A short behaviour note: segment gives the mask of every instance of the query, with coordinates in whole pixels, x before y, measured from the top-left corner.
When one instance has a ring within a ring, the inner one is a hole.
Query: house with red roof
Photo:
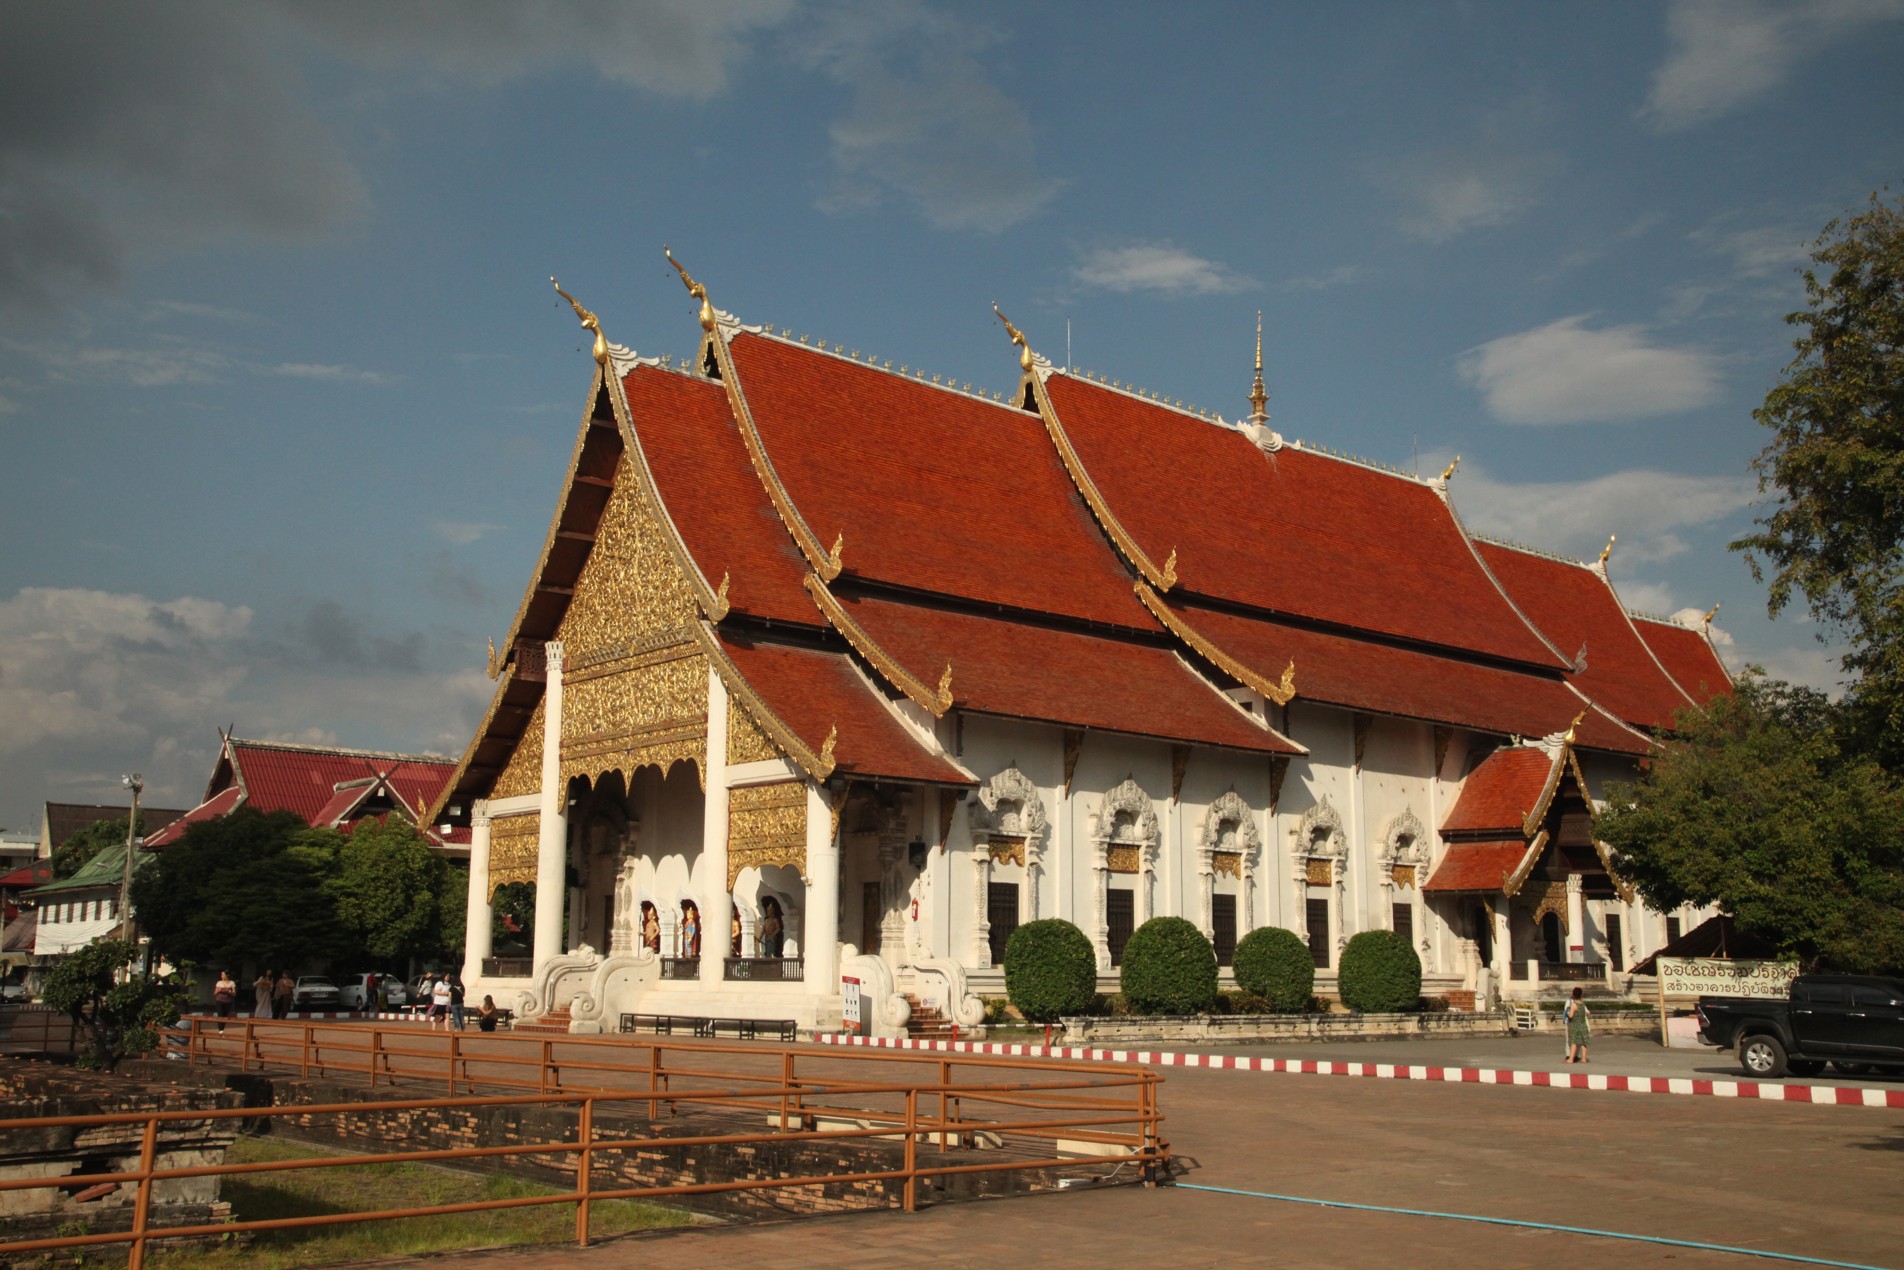
[[[1394,929],[1420,950],[1430,992],[1611,978],[1657,942],[1654,919],[1618,887],[1590,832],[1594,791],[1634,772],[1654,732],[1728,683],[1706,633],[1628,614],[1605,571],[1474,539],[1454,511],[1454,469],[1426,480],[1285,439],[1269,427],[1259,354],[1249,417],[1229,422],[1094,375],[1055,368],[1007,321],[1018,370],[1012,390],[990,394],[820,341],[739,322],[682,269],[701,329],[695,355],[679,363],[610,344],[593,314],[569,301],[594,338],[594,376],[542,554],[492,665],[493,703],[425,817],[470,836],[467,982],[543,1027],[601,1031],[622,1011],[769,1018],[894,1034],[942,1017],[976,1026],[981,996],[1001,994],[1004,943],[1020,922],[1060,916],[1087,933],[1110,987],[1131,930],[1155,915],[1182,915],[1209,934],[1223,966],[1248,929],[1279,924],[1307,939],[1327,991],[1342,947],[1359,930]],[[531,957],[489,955],[493,890],[514,881],[537,885]]]
[[[335,828],[346,832],[359,821],[395,814],[420,827],[435,850],[449,859],[468,859],[469,828],[431,824],[424,815],[441,793],[455,764],[447,758],[284,742],[247,740],[221,733],[219,754],[201,802],[144,839],[146,849],[162,849],[178,841],[191,824],[221,817],[244,805],[265,813],[288,810],[315,827]]]

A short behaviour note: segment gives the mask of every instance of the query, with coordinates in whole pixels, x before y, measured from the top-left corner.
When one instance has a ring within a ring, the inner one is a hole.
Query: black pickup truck
[[[1736,1048],[1743,1068],[1751,1077],[1814,1076],[1829,1062],[1846,1074],[1860,1074],[1876,1066],[1904,1066],[1904,979],[1814,973],[1793,979],[1788,1000],[1704,996],[1696,1004],[1702,1041],[1723,1048]]]

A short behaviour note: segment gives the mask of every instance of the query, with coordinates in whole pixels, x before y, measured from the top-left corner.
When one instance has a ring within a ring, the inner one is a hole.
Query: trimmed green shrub
[[[1275,927],[1262,927],[1251,931],[1238,943],[1233,958],[1233,970],[1239,987],[1270,1002],[1275,1012],[1302,1012],[1306,1007],[1313,992],[1315,973],[1313,954],[1305,942],[1291,931]]]
[[[1350,939],[1341,956],[1338,977],[1339,995],[1344,1005],[1356,1012],[1395,1012],[1416,1010],[1420,999],[1421,967],[1419,958],[1407,940],[1392,931],[1374,930],[1360,933]]]
[[[1211,942],[1190,922],[1180,917],[1156,917],[1134,930],[1124,949],[1121,972],[1123,993],[1135,1015],[1182,1015],[1208,1011],[1216,999],[1218,976],[1216,958]]]
[[[1094,946],[1078,927],[1061,919],[1040,919],[1017,926],[1007,942],[1004,961],[1006,987],[1009,1001],[1030,1023],[1045,1024],[1085,1013],[1096,997],[1097,961]]]

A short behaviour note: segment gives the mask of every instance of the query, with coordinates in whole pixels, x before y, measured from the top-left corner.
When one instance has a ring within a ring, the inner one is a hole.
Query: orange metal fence
[[[591,1204],[609,1199],[660,1198],[857,1182],[897,1182],[905,1211],[915,1210],[922,1176],[1135,1164],[1147,1179],[1169,1164],[1158,1097],[1162,1078],[1146,1068],[969,1055],[869,1053],[622,1037],[480,1037],[356,1026],[193,1019],[167,1035],[166,1051],[191,1063],[363,1079],[370,1085],[445,1086],[448,1095],[339,1103],[0,1120],[0,1134],[67,1127],[139,1126],[141,1147],[136,1170],[0,1180],[0,1192],[110,1184],[136,1188],[130,1230],[0,1243],[0,1255],[126,1243],[135,1270],[152,1240],[549,1204],[575,1205],[577,1242],[588,1243]],[[571,1189],[552,1195],[418,1208],[186,1226],[150,1225],[151,1190],[156,1181],[401,1162],[464,1163],[537,1156],[571,1173]],[[574,1107],[577,1133],[561,1141],[158,1169],[161,1124],[509,1106]],[[899,1159],[889,1168],[669,1185],[600,1187],[591,1184],[596,1162],[610,1153],[684,1147],[730,1148],[768,1142],[879,1141],[897,1145]],[[604,1137],[597,1133],[597,1111],[624,1107],[649,1114],[705,1109],[760,1117],[765,1131]],[[918,1160],[922,1144],[952,1152],[983,1141],[1010,1157],[959,1164]]]

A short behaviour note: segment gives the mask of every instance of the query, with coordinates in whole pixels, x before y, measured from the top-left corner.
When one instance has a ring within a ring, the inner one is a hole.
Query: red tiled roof
[[[1296,697],[1356,709],[1421,719],[1507,735],[1537,737],[1563,731],[1588,704],[1561,679],[1399,646],[1173,602],[1169,610],[1224,653],[1272,680],[1293,660]],[[1596,711],[1588,710],[1577,736],[1584,747],[1637,754],[1648,752],[1648,740]]]
[[[933,685],[949,662],[953,670],[951,689],[957,707],[984,713],[1238,749],[1288,754],[1303,753],[1300,747],[1255,722],[1192,671],[1172,650],[1156,645],[878,599],[841,597],[844,608],[883,649],[920,680]]]
[[[1475,559],[1467,537],[1437,493],[1424,483],[1289,446],[1267,455],[1241,433],[1060,373],[1045,385],[1065,432],[1111,511],[1148,555],[1160,563],[1176,550],[1180,588],[1273,612],[1514,661],[1554,667],[1558,658],[1514,611]]]
[[[1518,838],[1509,840],[1458,843],[1450,845],[1443,859],[1423,888],[1424,892],[1499,891],[1518,868],[1529,850],[1529,843]]]
[[[846,654],[761,641],[723,632],[719,643],[742,675],[771,711],[816,754],[821,750],[831,729],[838,728],[834,757],[839,773],[959,785],[975,785],[975,778],[915,740]]]
[[[349,813],[375,791],[375,783],[352,786],[336,791],[329,800],[312,818],[311,823],[317,826],[330,826],[348,818]]]
[[[388,772],[391,783],[406,800],[419,799],[426,808],[455,767],[450,759],[435,760],[237,741],[232,746],[250,806],[263,813],[289,809],[309,823],[322,823],[316,819],[332,800],[336,785]]]
[[[159,832],[145,836],[145,845],[150,848],[166,846],[180,839],[189,824],[220,817],[234,810],[244,798],[244,790],[235,784],[215,794],[205,802],[185,813]]]
[[[0,876],[0,888],[14,889],[40,886],[52,880],[52,868],[50,860],[38,860]]]
[[[1515,747],[1495,751],[1468,775],[1440,830],[1444,835],[1468,832],[1509,831],[1519,836],[1526,816],[1538,802],[1553,769],[1554,757],[1536,747]]]
[[[825,624],[800,584],[808,567],[753,469],[723,385],[652,367],[638,367],[622,381],[638,440],[661,498],[685,546],[711,587],[718,588],[724,574],[730,576],[729,605],[735,613],[819,627]]]
[[[1637,631],[1680,688],[1697,702],[1702,704],[1730,690],[1730,676],[1704,632],[1692,630],[1673,622],[1664,622],[1648,618],[1634,617],[1633,622]]]
[[[1569,658],[1585,647],[1586,669],[1569,675],[1583,693],[1622,719],[1645,728],[1669,728],[1676,710],[1693,703],[1659,664],[1632,625],[1611,586],[1596,569],[1489,542],[1476,544],[1491,570],[1524,613]]]
[[[1152,625],[1131,603],[1129,575],[1089,517],[1035,415],[775,339],[742,333],[730,345],[745,399],[776,473],[816,537],[829,546],[842,533],[845,574],[955,597],[1142,629]]]
[[[57,848],[82,829],[103,820],[122,820],[127,816],[129,808],[121,806],[70,804],[48,802],[44,804],[45,827],[52,846]],[[141,820],[148,833],[156,832],[185,814],[184,809],[168,809],[141,805]]]

